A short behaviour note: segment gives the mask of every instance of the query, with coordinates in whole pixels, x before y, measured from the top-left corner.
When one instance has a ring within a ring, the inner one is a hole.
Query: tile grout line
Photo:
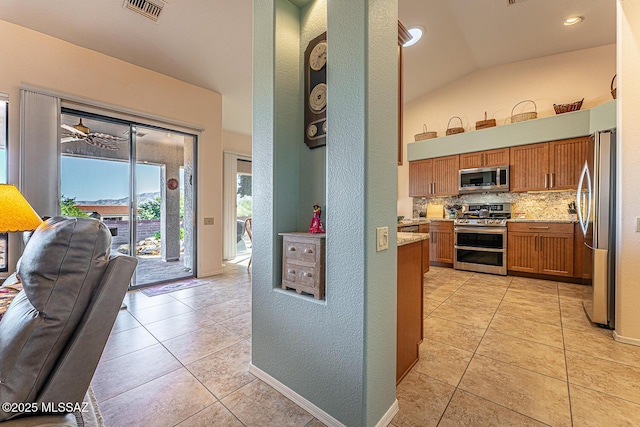
[[[570,419],[572,427],[574,425],[573,412],[571,397],[571,392],[570,387],[568,367],[567,352],[565,336],[563,322],[562,310],[562,306],[560,301],[560,297],[559,286],[558,288],[558,306],[560,314],[560,323],[562,335],[563,343],[563,352],[565,364],[566,380],[566,384],[568,396],[569,410]],[[558,285],[558,282],[555,283]]]
[[[504,298],[506,291],[510,285],[506,289],[500,302],[496,308],[491,320],[488,323],[484,333],[478,344],[474,350],[472,355],[464,371],[460,377],[452,395],[442,413],[438,421],[437,425],[439,425],[447,411],[452,400],[456,393],[459,389],[459,386],[471,363],[476,354],[476,352],[489,327],[489,326],[495,315],[500,304]],[[470,280],[474,276],[471,276],[463,282],[449,297],[455,294],[466,282]]]

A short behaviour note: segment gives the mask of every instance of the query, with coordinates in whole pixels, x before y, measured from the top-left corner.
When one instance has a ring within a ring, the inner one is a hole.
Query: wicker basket
[[[617,84],[615,88],[614,87],[614,83],[616,79],[617,73],[613,78],[611,82],[610,89],[611,87],[611,94],[614,100],[615,98],[616,100],[617,92]]]
[[[437,136],[437,132],[433,131],[427,131],[427,127],[425,123],[423,126],[424,133],[415,134],[415,140],[416,142],[428,139],[436,138]]]
[[[511,117],[511,123],[520,122],[538,118],[537,117],[537,106],[534,101],[530,100],[525,100],[518,103],[512,108]],[[512,114],[517,106],[525,102],[529,102],[533,103],[534,107],[534,112],[528,112],[516,114]]]
[[[464,127],[462,127],[463,125],[461,118],[457,116],[454,116],[449,119],[449,121],[447,125],[446,136],[450,135],[462,133],[464,132]],[[460,121],[460,127],[450,127],[451,122],[452,121],[450,120],[457,119]]]
[[[487,112],[485,112],[484,115],[484,120],[480,121],[477,121],[475,126],[477,131],[478,130],[488,128],[497,126],[496,125],[496,120],[494,119],[487,119]]]
[[[576,111],[580,110],[584,100],[584,97],[582,100],[574,102],[575,103],[565,104],[553,104],[554,108],[556,114],[560,114],[570,112]]]

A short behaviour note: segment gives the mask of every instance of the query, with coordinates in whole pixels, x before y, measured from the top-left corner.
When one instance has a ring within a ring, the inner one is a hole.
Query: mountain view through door
[[[194,239],[193,220],[195,203],[194,180],[194,154],[195,137],[170,130],[140,125],[124,121],[81,114],[77,112],[63,111],[61,118],[61,183],[61,211],[63,215],[91,217],[101,220],[112,232],[112,251],[138,257],[139,263],[131,286],[137,287],[194,276]]]

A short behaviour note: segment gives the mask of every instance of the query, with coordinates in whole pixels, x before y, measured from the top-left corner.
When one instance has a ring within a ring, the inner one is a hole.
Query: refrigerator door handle
[[[596,250],[597,249],[593,247],[585,242],[584,241],[584,245],[587,247],[592,250]]]
[[[585,161],[579,180],[576,194],[577,208],[577,214],[583,234],[586,237],[588,225],[591,214],[591,201],[592,193],[591,180],[588,165],[589,164]],[[582,190],[585,183],[585,176],[586,178],[587,195],[586,204],[587,211],[585,216],[582,209],[584,198]]]

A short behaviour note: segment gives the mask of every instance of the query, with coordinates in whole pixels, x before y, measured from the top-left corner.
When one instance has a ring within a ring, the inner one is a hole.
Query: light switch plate
[[[635,230],[636,232],[640,232],[640,217],[636,217],[636,225]]]
[[[389,246],[388,243],[388,227],[377,227],[376,231],[377,251],[380,251],[387,250]]]
[[[204,220],[204,225],[214,225],[214,217],[205,217]]]

